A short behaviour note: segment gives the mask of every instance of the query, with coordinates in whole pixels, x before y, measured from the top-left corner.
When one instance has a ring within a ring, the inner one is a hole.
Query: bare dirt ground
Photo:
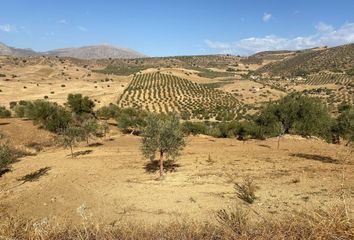
[[[65,102],[69,93],[80,93],[94,99],[97,106],[103,106],[112,103],[116,103],[118,98],[130,81],[132,77],[110,75],[108,76],[103,74],[95,73],[85,68],[73,65],[66,62],[63,63],[57,62],[56,65],[40,65],[42,64],[20,66],[14,65],[7,65],[1,69],[1,73],[6,74],[6,77],[0,78],[0,86],[1,92],[0,105],[8,107],[11,101],[30,100],[43,99],[46,95],[49,101],[57,102],[61,104]]]
[[[220,209],[246,204],[235,196],[234,184],[248,177],[253,179],[258,188],[256,192],[257,200],[248,206],[263,216],[280,216],[284,213],[306,209],[317,209],[343,204],[341,197],[344,191],[348,209],[353,211],[354,201],[353,157],[349,148],[342,145],[332,145],[316,139],[306,139],[294,136],[287,136],[281,140],[280,149],[277,149],[277,139],[269,139],[264,141],[252,140],[244,142],[231,139],[217,139],[205,136],[189,137],[187,146],[178,160],[171,166],[164,180],[157,180],[156,165],[143,158],[139,150],[140,138],[132,135],[123,135],[113,126],[109,137],[103,140],[97,139],[89,146],[83,144],[75,149],[76,157],[71,159],[69,150],[49,146],[35,156],[28,156],[13,164],[12,171],[4,174],[0,177],[0,204],[12,216],[20,216],[24,218],[46,218],[55,217],[76,222],[86,218],[98,219],[111,224],[117,221],[138,221],[156,222],[184,218],[213,221],[215,212]],[[39,130],[29,122],[16,119],[3,119],[0,125],[0,131],[4,132],[18,144],[21,138],[32,133],[33,139],[26,140],[42,139],[43,130]],[[24,176],[37,172],[31,178]]]

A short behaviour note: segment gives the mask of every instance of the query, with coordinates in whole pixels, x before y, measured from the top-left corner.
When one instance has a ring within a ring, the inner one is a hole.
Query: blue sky
[[[42,51],[58,48],[100,44],[109,44],[120,47],[129,47],[150,56],[160,56],[229,53],[245,55],[264,50],[299,49],[325,45],[331,46],[354,42],[354,0],[338,0],[334,1],[324,0],[251,0],[247,1],[227,0],[151,0],[103,1],[63,0],[59,1],[29,0],[2,1],[0,7],[0,41],[8,45],[23,48],[32,48],[38,51]]]

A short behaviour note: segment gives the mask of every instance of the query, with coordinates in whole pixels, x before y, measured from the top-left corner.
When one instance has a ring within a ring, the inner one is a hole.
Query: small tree
[[[352,107],[348,108],[341,112],[337,119],[337,123],[339,135],[348,141],[346,145],[349,145],[350,142],[354,141],[354,108]]]
[[[73,151],[73,147],[77,145],[77,143],[84,140],[85,138],[85,133],[82,127],[70,126],[69,127],[65,129],[58,135],[57,140],[58,143],[65,148],[70,148],[72,159],[74,156]]]
[[[86,96],[83,97],[82,94],[69,94],[67,100],[67,104],[71,110],[73,112],[79,115],[81,115],[85,113],[92,113],[95,105],[93,101]]]
[[[150,114],[147,118],[147,124],[144,130],[143,134],[142,145],[142,149],[143,155],[147,158],[154,159],[156,152],[160,153],[159,154],[160,170],[160,177],[162,177],[164,173],[163,163],[165,155],[172,157],[173,159],[178,156],[180,152],[185,146],[185,141],[181,129],[179,119],[176,115],[167,116],[165,115]]]
[[[6,118],[11,117],[11,112],[4,107],[2,106],[0,106],[0,118]]]
[[[99,126],[96,120],[92,118],[84,121],[81,126],[84,132],[84,134],[87,144],[89,143],[89,138],[97,134]]]
[[[1,143],[0,146],[0,176],[7,168],[8,170],[8,166],[13,162],[14,158],[14,157],[10,148],[7,144]]]

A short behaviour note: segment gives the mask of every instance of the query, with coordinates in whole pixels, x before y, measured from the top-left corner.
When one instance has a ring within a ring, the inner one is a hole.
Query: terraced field
[[[347,84],[354,83],[354,78],[349,76],[345,74],[320,74],[318,75],[311,75],[306,78],[305,83],[306,84],[315,85],[319,85],[335,83],[340,84],[346,85]]]
[[[241,104],[233,94],[210,88],[176,76],[172,75],[157,73],[150,73],[148,74],[139,74],[135,76],[128,87],[126,88],[118,102],[119,107],[135,107],[156,112],[176,112],[181,113],[182,117],[187,119],[191,118],[208,119],[216,117],[224,111],[228,111],[236,116]]]

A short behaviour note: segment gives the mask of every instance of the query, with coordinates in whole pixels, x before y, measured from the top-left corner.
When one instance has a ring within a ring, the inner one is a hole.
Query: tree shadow
[[[292,153],[294,154],[289,154],[289,156],[297,157],[306,159],[311,160],[320,161],[324,163],[331,163],[338,164],[339,162],[339,161],[331,157],[325,156],[314,154],[296,153]]]
[[[39,180],[39,178],[45,175],[47,175],[48,171],[52,169],[49,167],[44,167],[32,173],[26,175],[16,180],[21,181],[23,181],[23,183],[29,182],[33,182]]]
[[[78,156],[91,154],[93,151],[94,150],[84,150],[82,151],[74,152],[73,155],[73,157],[77,157]],[[71,154],[70,154],[66,156],[71,156]]]
[[[7,125],[11,124],[8,122],[2,122],[4,123],[0,123],[0,126]]]
[[[7,169],[0,170],[0,176],[1,178],[3,174],[4,175],[6,173],[11,171],[11,169],[9,168],[5,168]]]
[[[158,171],[159,171],[160,164],[159,160],[153,160],[149,162],[144,166],[145,171],[150,173],[154,173]],[[180,164],[175,163],[175,161],[173,160],[168,160],[164,161],[164,171],[167,172],[173,172],[177,171],[177,168],[180,167]]]
[[[269,148],[270,150],[271,147],[267,145],[263,144],[258,144],[258,146],[266,148]]]
[[[103,144],[99,142],[95,142],[97,143],[91,143],[87,145],[90,147],[96,147],[104,145]]]

